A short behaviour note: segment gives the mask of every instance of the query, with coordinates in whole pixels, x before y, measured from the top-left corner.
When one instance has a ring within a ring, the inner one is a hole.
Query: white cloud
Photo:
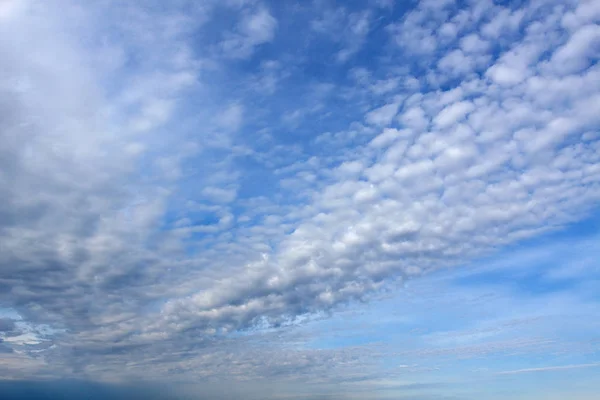
[[[445,22],[438,30],[438,34],[440,35],[442,39],[451,40],[453,40],[456,36],[458,34],[456,25],[450,22]]]
[[[495,64],[485,73],[495,82],[502,85],[512,85],[517,84],[523,81],[526,77],[526,69],[520,68],[515,68],[502,64]]]
[[[425,113],[423,109],[418,106],[415,106],[408,109],[403,113],[399,117],[400,121],[405,125],[417,131],[424,131],[429,123],[428,117]]]
[[[587,24],[600,21],[600,7],[597,2],[590,0],[582,0],[584,1],[579,1],[576,8],[568,11],[565,13],[561,20],[563,26],[569,29],[576,29]]]
[[[225,39],[219,44],[225,56],[232,58],[239,58],[243,59],[252,56],[256,47],[272,41],[274,37],[278,25],[277,20],[273,17],[268,9],[260,7],[258,9],[247,12],[241,19],[235,32],[226,34]]]
[[[379,95],[391,92],[395,90],[399,86],[400,82],[398,78],[389,78],[391,79],[380,80],[371,85],[370,89],[374,94]]]
[[[360,13],[354,13],[349,15],[346,29],[347,33],[344,36],[343,40],[345,43],[345,47],[336,54],[336,60],[343,63],[349,60],[354,54],[358,52],[363,45],[370,30],[370,23],[371,16],[369,12],[364,12]]]
[[[447,54],[439,61],[438,66],[439,69],[443,70],[453,77],[458,77],[466,74],[472,71],[474,67],[474,60],[471,58],[466,56],[461,50],[457,49],[452,52]]]
[[[502,35],[513,35],[521,25],[522,20],[524,16],[525,10],[521,9],[512,10],[508,9],[500,9],[491,20],[483,24],[481,31],[484,36],[491,39],[501,39]]]
[[[366,122],[373,125],[384,126],[390,125],[397,113],[400,104],[396,102],[394,103],[390,103],[373,110],[366,114],[365,118]]]
[[[233,188],[226,189],[218,187],[207,187],[202,190],[202,194],[209,199],[217,203],[230,203],[235,200],[237,193],[237,189]]]
[[[467,115],[467,114],[475,109],[475,106],[471,102],[467,101],[462,101],[446,106],[434,119],[434,123],[442,128],[450,126],[455,124]]]
[[[386,128],[382,133],[377,136],[370,142],[370,146],[381,148],[386,148],[400,138],[407,135],[407,132],[403,132],[396,129]]]
[[[566,370],[587,368],[600,367],[600,363],[590,363],[586,364],[567,365],[561,366],[552,366],[535,368],[531,368],[515,370],[499,372],[498,374],[505,375],[509,375],[526,373],[539,372],[546,372]]]
[[[372,19],[371,12],[368,10],[350,13],[343,7],[334,8],[324,7],[325,3],[321,4],[314,2],[320,6],[316,9],[320,11],[318,17],[311,21],[311,29],[339,45],[342,48],[334,54],[337,63],[344,63],[351,59],[362,47],[371,29]]]
[[[490,47],[489,43],[483,40],[476,34],[470,34],[463,37],[460,42],[461,49],[467,53],[479,53],[487,51]]]
[[[253,13],[245,17],[240,24],[240,31],[248,37],[248,39],[257,44],[268,42],[272,40],[274,36],[274,32],[277,25],[277,22],[267,9],[260,9],[255,13]]]
[[[572,73],[576,73],[588,67],[592,61],[600,57],[600,26],[593,24],[589,24],[581,27],[573,33],[569,40],[554,53],[551,60],[557,70],[561,73],[565,74]]]

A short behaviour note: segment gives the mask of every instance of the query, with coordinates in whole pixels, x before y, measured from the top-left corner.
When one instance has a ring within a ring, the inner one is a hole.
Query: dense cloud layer
[[[18,337],[1,367],[15,374],[74,374],[115,377],[124,362],[135,375],[151,364],[157,376],[194,368],[201,377],[202,365],[235,376],[235,364],[245,366],[238,376],[264,376],[251,350],[241,356],[221,342],[220,335],[261,327],[290,324],[356,300],[363,300],[402,281],[445,266],[459,265],[476,256],[585,217],[600,201],[600,68],[597,64],[600,42],[600,7],[593,1],[531,1],[515,8],[481,0],[461,9],[452,1],[422,1],[413,9],[390,17],[388,7],[377,7],[359,12],[314,9],[304,56],[317,55],[322,40],[338,49],[333,58],[340,80],[317,75],[309,85],[300,83],[311,66],[294,52],[254,67],[252,79],[238,77],[240,66],[278,43],[283,30],[294,24],[257,1],[191,4],[185,1],[169,6],[156,2],[95,3],[89,8],[70,2],[11,1],[0,3],[0,293],[0,306],[17,310],[28,324],[0,318],[1,338]],[[352,364],[352,356],[333,352],[319,355],[304,354],[306,367]],[[278,355],[265,364],[272,368],[303,367],[296,354]],[[308,103],[283,116],[276,108],[291,102],[299,89]],[[233,14],[236,22],[221,37],[212,17]],[[382,61],[376,66],[349,62],[362,52]],[[380,42],[368,36],[377,34],[387,39]],[[254,83],[239,90],[236,82]]]

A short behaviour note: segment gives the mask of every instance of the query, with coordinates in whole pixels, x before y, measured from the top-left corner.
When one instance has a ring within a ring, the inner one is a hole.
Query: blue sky
[[[42,392],[73,396],[105,390],[130,398],[131,390],[164,398],[420,399],[591,399],[597,396],[600,359],[599,205],[600,201],[600,5],[592,0],[268,1],[264,0],[138,1],[4,0],[0,2],[0,252],[0,377],[0,388],[15,398],[35,398]]]

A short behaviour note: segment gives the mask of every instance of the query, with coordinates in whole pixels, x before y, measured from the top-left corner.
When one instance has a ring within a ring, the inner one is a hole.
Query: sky
[[[0,0],[0,397],[4,399],[218,399],[363,400],[596,399],[600,388],[600,80],[600,2],[592,0],[361,0],[171,0]]]

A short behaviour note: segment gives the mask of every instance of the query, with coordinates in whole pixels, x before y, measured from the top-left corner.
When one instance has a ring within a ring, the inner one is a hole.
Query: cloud
[[[242,59],[250,57],[258,46],[272,41],[274,37],[277,26],[277,21],[271,14],[268,9],[261,7],[255,10],[249,10],[243,15],[234,32],[228,34],[224,40],[219,44],[225,56],[232,58],[237,58]]]
[[[573,33],[569,40],[553,53],[552,63],[558,67],[558,71],[563,74],[580,72],[588,67],[593,59],[597,58],[600,53],[600,26],[594,24],[591,24],[580,27],[577,31]]]
[[[236,197],[236,189],[225,189],[217,187],[208,187],[204,189],[203,188],[202,192],[205,196],[214,201],[218,203],[228,203],[234,201]]]
[[[366,38],[369,32],[370,26],[370,14],[367,12],[355,13],[348,16],[348,32],[345,36],[344,40],[347,44],[346,47],[339,51],[336,55],[336,60],[339,62],[345,62],[353,55],[358,52],[363,45]]]
[[[460,101],[452,104],[444,108],[434,119],[434,123],[442,128],[454,125],[463,118],[475,108],[473,104],[468,101]]]
[[[559,371],[564,370],[576,369],[589,368],[600,367],[600,363],[590,363],[586,364],[569,365],[559,366],[552,366],[536,368],[532,368],[515,370],[499,372],[498,375],[510,375],[526,373],[539,372]]]
[[[335,8],[323,7],[322,3],[318,9],[322,13],[316,18],[311,21],[311,27],[313,31],[323,35],[342,48],[335,52],[334,57],[335,61],[339,63],[345,63],[361,50],[372,28],[372,16],[370,10],[365,10],[358,12],[350,12],[344,7]]]
[[[396,115],[398,111],[399,105],[398,103],[390,103],[373,110],[366,114],[365,119],[367,123],[375,125],[384,126],[390,125],[393,119]]]
[[[248,324],[260,316],[268,316],[277,325],[291,317],[362,297],[385,286],[382,278],[401,276],[415,266],[419,272],[477,253],[486,248],[526,237],[541,228],[549,218],[557,222],[572,220],[567,215],[579,208],[583,214],[598,194],[587,186],[552,178],[555,167],[547,161],[562,158],[572,151],[583,151],[592,164],[583,164],[572,158],[563,166],[573,171],[591,171],[594,156],[585,150],[560,145],[566,132],[576,134],[584,130],[561,122],[562,113],[581,110],[575,102],[553,109],[555,114],[547,115],[541,131],[529,124],[537,121],[538,93],[524,87],[505,89],[483,78],[476,82],[466,81],[453,91],[421,93],[416,101],[423,106],[439,132],[414,132],[418,135],[406,149],[404,158],[370,159],[367,151],[347,161],[358,161],[370,169],[381,168],[389,164],[391,173],[387,179],[370,181],[349,179],[331,183],[315,196],[312,207],[319,211],[296,226],[295,230],[279,242],[275,253],[267,260],[259,260],[242,274],[246,277],[227,276],[215,287],[184,299],[168,302],[165,309],[167,323],[181,323],[183,314],[197,321],[188,326],[199,328],[221,322],[227,330]],[[516,60],[532,74],[537,61],[535,53],[521,59],[525,47],[549,45],[538,41],[539,31],[534,31],[511,47],[496,62]],[[392,103],[371,112],[364,117],[371,123],[384,125],[391,123],[399,105]],[[547,197],[551,194],[562,197],[566,192],[582,197],[564,208]],[[559,138],[546,144],[535,144],[539,137],[553,137],[555,131]],[[549,19],[539,29],[554,31],[556,18]],[[498,98],[512,106],[504,109],[497,108]],[[507,157],[492,157],[499,148]],[[487,113],[492,113],[499,121],[496,125]],[[494,131],[492,143],[484,137]],[[492,161],[484,170],[480,169],[486,160]],[[582,115],[583,124],[594,123]],[[532,134],[521,139],[519,132]],[[391,224],[389,215],[398,215]],[[383,152],[391,156],[392,147]],[[570,173],[563,170],[557,176]],[[405,107],[412,105],[408,98]],[[239,305],[240,298],[248,299]]]
[[[146,6],[108,4],[89,9],[62,2],[11,11],[0,26],[0,152],[0,189],[5,200],[0,206],[0,303],[23,314],[23,323],[37,328],[9,344],[23,353],[11,355],[8,367],[23,365],[15,374],[66,375],[111,379],[184,377],[286,380],[364,378],[364,367],[375,350],[292,351],[272,336],[266,337],[274,349],[268,352],[257,337],[239,339],[248,332],[297,326],[310,316],[330,313],[350,303],[365,301],[405,281],[448,266],[456,266],[510,244],[585,218],[599,201],[600,149],[597,136],[600,70],[594,62],[596,35],[592,2],[527,3],[517,9],[482,1],[462,9],[452,2],[424,1],[379,32],[385,40],[369,40],[376,11],[335,9],[320,19],[311,14],[302,21],[318,33],[299,44],[279,31],[290,14],[275,14],[259,2],[236,2],[227,12],[235,13],[234,23],[214,38],[203,24],[223,11],[148,2]],[[504,349],[534,348],[547,342],[532,339],[425,351],[417,355],[489,354]],[[265,90],[271,97],[247,89],[249,79],[267,70],[287,76]],[[332,35],[338,63],[310,62],[311,55],[329,48],[317,37]],[[288,57],[251,60],[267,42]],[[364,48],[372,63],[350,57]]]

